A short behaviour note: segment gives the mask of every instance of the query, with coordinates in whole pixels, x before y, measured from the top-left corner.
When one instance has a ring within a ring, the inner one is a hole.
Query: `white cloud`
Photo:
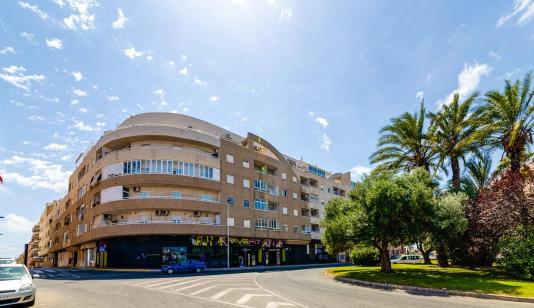
[[[185,67],[181,69],[180,68],[179,73],[180,75],[187,76],[188,74],[188,69],[189,68]]]
[[[328,120],[326,118],[322,117],[318,117],[314,120],[317,122],[322,126],[324,127],[322,128],[326,128],[329,124]]]
[[[212,102],[218,102],[220,99],[220,97],[216,96],[212,96],[208,99]]]
[[[32,5],[26,2],[20,1],[18,3],[20,6],[21,7],[25,9],[28,9],[37,15],[43,20],[48,20],[49,18],[48,14],[45,12],[39,9],[40,8],[36,5]]]
[[[97,127],[102,127],[106,125],[106,123],[104,122],[96,122]]]
[[[2,70],[8,74],[0,74],[0,79],[1,79],[13,85],[26,91],[29,91],[32,82],[40,82],[46,79],[44,75],[31,74],[33,75],[23,75],[26,70],[24,67],[11,66],[9,67],[4,67]]]
[[[80,97],[86,96],[88,95],[86,91],[79,89],[73,89],[73,94]]]
[[[6,183],[15,183],[22,186],[34,189],[39,188],[50,189],[59,192],[65,191],[71,171],[64,170],[62,165],[54,164],[48,161],[34,158],[24,157],[19,155],[15,155],[10,158],[4,160],[0,160],[0,171]],[[8,172],[7,168],[11,169]]]
[[[167,106],[168,104],[165,99],[166,92],[162,89],[161,88],[156,90],[152,93],[155,95],[159,98],[160,102],[159,102],[161,106]]]
[[[135,105],[140,109],[143,110],[146,108],[144,106],[138,103],[138,104]]]
[[[75,81],[79,81],[83,79],[83,74],[81,72],[77,71],[73,71],[72,73],[71,71],[71,74],[75,80]]]
[[[75,99],[74,99],[70,101],[70,104],[74,106],[79,104],[79,100]]]
[[[329,151],[332,143],[331,139],[325,134],[322,134],[321,139],[321,149],[326,150],[324,151]]]
[[[55,143],[51,143],[44,147],[44,150],[55,151],[62,151],[67,149],[67,145]]]
[[[60,160],[64,161],[68,161],[72,159],[72,155],[65,155],[61,157]]]
[[[417,95],[415,96],[418,101],[422,101],[424,98],[424,93],[423,91],[419,91],[415,94]]]
[[[106,96],[107,100],[110,102],[114,102],[119,100],[119,97],[114,95],[110,95],[112,96]]]
[[[493,59],[496,61],[494,62],[499,62],[501,60],[501,56],[495,52],[493,51],[489,51],[488,56]]]
[[[88,111],[88,109],[86,108],[81,107],[80,109],[79,107],[79,111],[82,113],[87,113]]]
[[[187,60],[187,55],[183,54],[180,56],[181,61],[184,62]]]
[[[152,55],[148,55],[146,58],[146,60],[151,61],[153,60],[153,56]]]
[[[121,8],[120,7],[117,11],[118,16],[116,20],[112,23],[112,28],[115,29],[119,29],[124,28],[124,26],[128,18],[126,18]]]
[[[81,29],[84,30],[88,30],[95,29],[94,21],[96,17],[91,11],[91,9],[100,5],[96,0],[67,0],[59,2],[63,4],[57,4],[62,7],[65,1],[68,5],[73,14],[62,20],[66,28],[73,30]]]
[[[506,15],[502,15],[497,22],[496,27],[500,27],[502,26],[517,15],[519,15],[515,25],[523,26],[529,22],[534,16],[534,2],[531,0],[514,0],[514,9],[511,13]]]
[[[144,52],[142,51],[140,51],[136,50],[133,46],[125,49],[123,49],[124,54],[130,59],[132,60],[138,57],[139,57],[143,56]]]
[[[35,35],[32,33],[25,32],[21,32],[20,35],[23,38],[27,40],[32,43],[34,43]]]
[[[76,128],[81,131],[94,131],[94,128],[87,124],[86,124],[82,121],[75,121],[75,124],[72,126],[70,127]]]
[[[175,62],[171,60],[166,63],[166,64],[172,67],[176,66],[175,65]]]
[[[291,8],[282,8],[280,14],[280,19],[283,20],[288,20],[292,18],[293,12]]]
[[[200,80],[197,76],[194,80],[194,83],[200,86],[206,86],[207,84],[207,82],[205,81]]]
[[[15,53],[15,52],[14,48],[13,48],[9,46],[6,47],[0,50],[0,54],[5,55],[11,53]]]
[[[28,219],[28,218],[11,213],[6,214],[4,219],[0,219],[0,230],[6,233],[4,236],[10,233],[19,233],[26,234],[30,235],[32,227],[33,227],[34,223]]]
[[[357,181],[361,179],[362,177],[362,176],[370,174],[371,170],[369,167],[359,165],[354,167],[350,169],[351,176],[351,178],[353,181]]]
[[[46,44],[49,48],[56,49],[62,49],[63,45],[62,41],[60,39],[54,38],[52,39],[46,39]]]
[[[28,119],[32,121],[43,121],[45,118],[41,116],[37,115],[31,115],[33,116],[28,116]]]
[[[480,82],[481,77],[486,76],[490,73],[493,68],[486,64],[480,64],[475,62],[472,66],[465,63],[464,68],[458,76],[458,87],[454,90],[448,95],[442,99],[437,102],[439,106],[450,103],[455,93],[458,93],[461,99],[465,98],[470,94],[475,91]]]

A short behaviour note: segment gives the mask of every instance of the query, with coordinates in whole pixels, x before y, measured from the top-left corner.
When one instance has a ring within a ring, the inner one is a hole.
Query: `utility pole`
[[[28,266],[28,248],[29,244],[25,244],[24,249],[24,265]]]
[[[229,225],[229,212],[230,206],[227,199],[226,205],[227,204],[226,218],[227,234],[227,269],[229,269],[230,265],[230,244]]]

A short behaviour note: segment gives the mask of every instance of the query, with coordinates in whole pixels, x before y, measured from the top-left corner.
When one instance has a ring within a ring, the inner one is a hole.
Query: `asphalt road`
[[[410,293],[403,291],[387,291],[355,286],[335,281],[322,275],[322,268],[260,272],[249,272],[216,274],[212,273],[168,276],[157,273],[106,272],[66,269],[38,269],[33,271],[42,276],[36,279],[37,289],[36,307],[111,307],[115,308],[130,307],[258,307],[264,308],[291,307],[448,307],[534,307],[527,304],[453,296],[434,296]]]

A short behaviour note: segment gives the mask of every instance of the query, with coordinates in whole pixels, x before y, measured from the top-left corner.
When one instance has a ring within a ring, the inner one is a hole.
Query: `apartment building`
[[[320,223],[326,202],[333,197],[345,197],[351,186],[350,173],[331,173],[300,160],[296,160],[282,154],[266,140],[251,133],[244,137],[196,118],[172,113],[144,113],[129,118],[113,130],[105,132],[101,138],[76,160],[76,169],[70,177],[67,194],[59,201],[48,204],[39,223],[41,243],[39,254],[54,266],[105,267],[155,267],[192,258],[205,261],[208,267],[224,267],[227,263],[227,246],[230,246],[230,266],[249,266],[305,263],[329,258],[320,243],[321,228]]]

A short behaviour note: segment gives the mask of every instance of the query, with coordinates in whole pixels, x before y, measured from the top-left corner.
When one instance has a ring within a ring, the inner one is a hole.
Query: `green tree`
[[[430,211],[432,207],[432,188],[428,186],[430,175],[424,170],[418,169],[413,172],[400,175],[385,172],[371,175],[365,178],[355,186],[349,195],[349,200],[341,200],[335,199],[329,202],[325,208],[326,213],[323,225],[326,229],[322,239],[326,244],[329,251],[351,247],[362,244],[374,246],[379,252],[381,269],[382,272],[391,272],[391,266],[388,248],[392,245],[396,245],[409,241],[419,229],[417,225],[423,213]]]
[[[439,163],[440,165],[447,161],[451,169],[452,173],[452,186],[455,191],[461,189],[461,179],[460,160],[465,161],[466,156],[471,153],[478,153],[480,146],[477,142],[473,142],[474,136],[477,129],[477,123],[471,116],[471,108],[479,93],[475,93],[460,103],[459,94],[455,93],[450,103],[443,106],[441,110],[437,113],[430,113],[429,117],[436,127],[434,134],[432,136],[437,147],[440,156]]]
[[[407,112],[398,117],[392,119],[390,124],[384,127],[380,131],[381,135],[378,142],[378,149],[370,157],[371,163],[375,164],[379,164],[378,171],[385,170],[396,172],[405,171],[409,171],[417,167],[421,167],[428,171],[436,167],[438,159],[438,153],[430,138],[435,128],[432,122],[426,127],[425,123],[426,113],[423,101],[421,103],[419,111],[412,114]]]
[[[492,161],[491,157],[490,152],[486,152],[480,157],[472,157],[465,165],[466,173],[462,179],[462,191],[463,191],[472,198],[475,198],[479,191],[484,188],[488,186],[492,178],[491,168],[492,166]]]
[[[534,100],[533,102],[534,90],[531,86],[532,76],[530,71],[524,78],[523,81],[517,80],[513,83],[506,79],[503,93],[495,90],[485,93],[485,104],[480,107],[476,112],[476,116],[482,125],[475,135],[474,140],[480,140],[484,139],[487,144],[494,148],[502,148],[510,161],[510,167],[513,172],[519,172],[521,167],[522,158],[526,156],[527,147],[533,143],[532,134],[532,128],[534,117]]]
[[[458,241],[464,233],[469,223],[465,214],[467,204],[469,197],[465,194],[461,192],[447,192],[435,199],[435,211],[432,235],[432,240],[436,248],[438,262],[441,267],[445,267],[449,266],[448,259],[447,250],[450,251],[454,249],[454,243]]]

